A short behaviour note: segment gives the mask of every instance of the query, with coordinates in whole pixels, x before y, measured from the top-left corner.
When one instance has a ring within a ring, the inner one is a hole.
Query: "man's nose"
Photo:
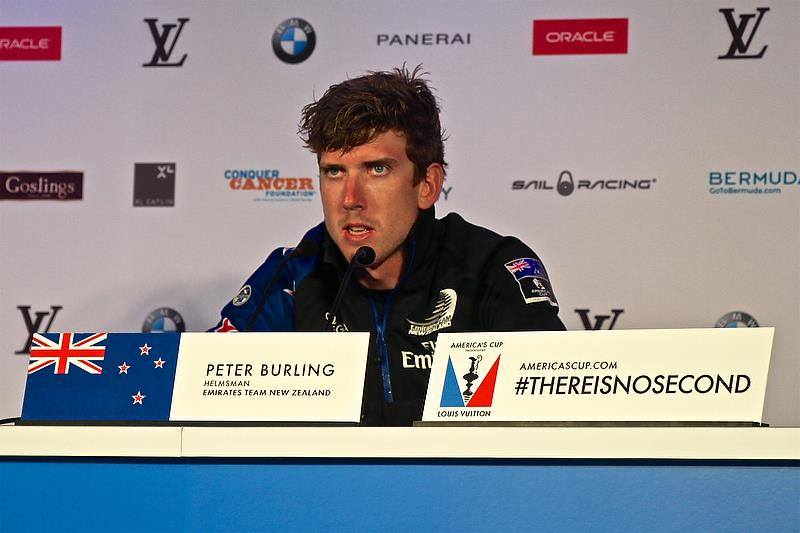
[[[355,209],[359,209],[364,207],[364,200],[363,181],[358,173],[349,173],[345,179],[344,195],[343,202],[343,207],[348,210]]]

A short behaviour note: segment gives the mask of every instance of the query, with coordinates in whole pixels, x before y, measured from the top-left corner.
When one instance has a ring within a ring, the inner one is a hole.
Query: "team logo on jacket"
[[[500,358],[499,354],[487,371],[488,362],[481,354],[472,356],[456,358],[455,366],[452,356],[448,357],[448,363],[439,407],[464,407],[468,408],[481,407],[491,407],[493,399]],[[464,372],[459,379],[458,375]]]
[[[334,315],[332,316],[330,312],[325,312],[325,319],[331,331],[336,332],[347,332],[350,330],[346,325],[338,316]]]
[[[449,288],[441,290],[431,315],[422,322],[416,322],[407,319],[410,324],[409,335],[424,336],[451,326],[457,302],[457,294],[455,290]]]
[[[517,282],[524,300],[526,304],[541,302],[547,302],[553,306],[559,306],[555,298],[548,278],[543,266],[539,260],[531,258],[519,258],[505,263],[505,267]]]
[[[245,304],[250,298],[252,294],[252,287],[248,284],[243,286],[237,294],[232,300],[232,304],[235,306],[240,306]]]

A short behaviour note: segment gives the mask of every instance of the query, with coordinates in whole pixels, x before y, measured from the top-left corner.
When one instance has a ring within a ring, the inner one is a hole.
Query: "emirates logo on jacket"
[[[441,290],[438,298],[431,315],[422,322],[415,322],[407,319],[410,324],[410,328],[407,334],[419,336],[425,336],[450,326],[454,315],[457,301],[457,294],[455,290],[449,288]]]

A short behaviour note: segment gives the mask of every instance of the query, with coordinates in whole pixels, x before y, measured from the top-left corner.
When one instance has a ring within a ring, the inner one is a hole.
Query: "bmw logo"
[[[181,315],[173,309],[168,307],[161,307],[151,312],[146,318],[141,329],[143,333],[178,332],[183,332],[186,330],[185,323]]]
[[[272,44],[273,50],[278,58],[285,63],[294,64],[300,63],[306,60],[312,53],[315,47],[316,39],[315,33],[313,28],[308,22],[303,19],[297,18],[291,18],[284,21],[276,27],[272,37]]]
[[[747,313],[740,311],[735,311],[727,314],[720,318],[715,325],[715,327],[724,328],[753,327],[758,327],[759,325],[755,318]]]

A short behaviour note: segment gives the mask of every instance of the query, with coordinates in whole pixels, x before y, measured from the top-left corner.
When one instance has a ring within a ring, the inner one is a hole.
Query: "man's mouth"
[[[362,225],[354,224],[352,225],[348,225],[344,228],[347,233],[354,236],[359,236],[364,235],[372,230],[372,228],[368,226]]]

